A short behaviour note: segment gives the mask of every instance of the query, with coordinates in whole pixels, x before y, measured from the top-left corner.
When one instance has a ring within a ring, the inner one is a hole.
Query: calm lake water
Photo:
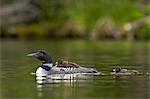
[[[150,45],[148,42],[128,42],[120,41],[122,42],[116,41],[90,41],[74,40],[70,40],[62,41],[64,40],[54,41],[30,41],[8,40],[1,40],[1,52],[0,59],[1,65],[0,63],[1,69],[1,86],[0,91],[1,97],[0,99],[150,99],[150,90],[149,86],[150,78],[149,76],[123,76],[119,77],[111,76],[99,76],[84,80],[78,80],[70,81],[72,80],[65,81],[61,80],[56,82],[43,84],[37,84],[36,81],[35,76],[29,74],[35,71],[38,66],[40,65],[40,61],[32,58],[26,57],[27,53],[32,51],[41,49],[49,51],[49,52],[53,58],[53,62],[55,62],[57,58],[61,58],[75,62],[82,66],[89,67],[96,67],[98,71],[105,73],[109,73],[113,67],[120,66],[123,68],[129,68],[136,69],[142,72],[149,72],[149,68],[150,66],[148,62],[149,53],[148,53]]]

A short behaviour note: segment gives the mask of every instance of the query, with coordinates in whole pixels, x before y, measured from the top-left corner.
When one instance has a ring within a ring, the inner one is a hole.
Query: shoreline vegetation
[[[114,0],[116,1],[108,0],[63,0],[65,1],[59,0],[23,0],[20,2],[16,0],[2,0],[1,5],[2,10],[0,10],[0,14],[1,20],[0,18],[1,25],[0,38],[29,39],[77,39],[100,40],[149,40],[150,36],[150,4],[149,0]]]

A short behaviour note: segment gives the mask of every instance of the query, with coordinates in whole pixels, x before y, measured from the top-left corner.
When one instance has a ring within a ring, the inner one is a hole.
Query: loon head
[[[52,66],[53,67],[52,59],[50,55],[49,56],[48,52],[41,50],[37,50],[39,51],[35,51],[27,55],[27,56],[34,57],[42,61],[42,65],[37,68],[36,72],[36,76],[47,76],[48,75],[48,71],[51,70]]]
[[[117,68],[113,68],[112,72],[113,72],[117,73],[121,71],[121,67],[115,67]]]
[[[27,55],[27,56],[34,57],[42,61],[42,63],[52,63],[52,59],[48,52],[47,51],[39,50],[37,51],[35,51]]]

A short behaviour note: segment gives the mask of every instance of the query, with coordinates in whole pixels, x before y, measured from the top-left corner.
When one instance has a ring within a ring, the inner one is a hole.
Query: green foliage
[[[62,30],[64,30],[64,32],[69,33],[72,35],[76,34],[76,32],[78,32],[77,34],[85,35],[86,37],[91,34],[91,31],[93,31],[97,25],[99,23],[99,24],[103,22],[104,19],[105,20],[110,20],[112,21],[107,23],[112,23],[113,21],[112,28],[113,28],[117,29],[116,30],[111,32],[116,32],[116,31],[120,32],[119,29],[121,27],[126,23],[138,20],[139,19],[145,17],[146,13],[148,16],[150,9],[150,7],[148,3],[146,5],[146,2],[142,8],[138,5],[143,5],[141,1],[133,0],[36,0],[36,7],[40,10],[41,14],[41,16],[39,20],[35,23],[33,22],[25,27],[31,33],[34,31],[35,35],[37,34],[38,35],[43,33],[47,35],[49,31],[52,31],[54,35],[59,32],[59,35],[63,35]],[[138,38],[147,38],[147,27],[143,26],[138,35],[139,36],[143,36]],[[69,30],[65,25],[69,23],[73,26],[69,26]],[[102,30],[98,29],[101,27],[97,27],[97,30],[101,31],[105,30],[102,27]],[[7,2],[9,1],[7,0],[2,0]],[[99,22],[100,19],[102,22]],[[34,26],[32,25],[35,24]],[[108,25],[109,26],[112,24]]]
[[[134,1],[128,0],[114,0],[116,1],[108,0],[79,0],[75,0],[69,8],[67,12],[68,16],[72,19],[81,21],[85,26],[86,24],[87,30],[90,30],[98,19],[102,17],[108,17],[113,18],[113,19],[115,22],[120,24],[125,23],[125,22],[134,20],[138,18],[141,18],[143,15],[136,6]]]
[[[60,20],[64,18],[65,17],[64,13],[65,9],[65,6],[62,0],[38,0],[38,6],[42,13],[42,17],[44,21],[45,19],[48,20],[56,20],[54,21],[59,20]]]
[[[145,40],[146,39],[150,39],[150,24],[145,24],[145,25],[137,30],[137,36],[136,34],[137,38],[138,39]]]

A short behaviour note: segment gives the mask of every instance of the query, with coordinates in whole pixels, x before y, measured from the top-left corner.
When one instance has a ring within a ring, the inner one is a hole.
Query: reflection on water
[[[37,83],[36,85],[37,89],[37,96],[41,98],[50,97],[52,97],[49,95],[54,95],[54,99],[55,97],[56,99],[62,97],[65,99],[87,99],[93,99],[93,97],[96,97],[96,99],[99,99],[99,97],[104,97],[101,99],[114,99],[118,98],[123,99],[148,99],[149,95],[148,85],[148,81],[149,81],[147,76],[103,76],[90,79],[83,79],[72,80],[59,80],[45,79],[47,83],[45,83],[45,82],[41,84]],[[47,97],[46,94],[49,94]],[[59,95],[60,93],[60,97]],[[76,97],[73,97],[74,96]],[[71,98],[72,97],[74,98]],[[124,98],[125,97],[127,98]]]
[[[92,79],[90,80],[91,79],[87,80],[89,79],[83,80],[85,79],[81,80],[83,79],[78,80],[80,79],[76,80],[75,79],[65,80],[58,80],[46,79],[46,82],[44,79],[42,82],[38,80],[37,81],[36,87],[37,86],[38,97],[43,97],[43,95],[45,88],[47,89],[48,88],[52,88],[48,85],[51,84],[54,86],[52,87],[56,87],[60,84],[63,84],[65,86],[72,87],[76,87],[76,85],[77,83],[79,87],[79,83],[81,87],[83,83],[84,85],[92,83],[94,81]]]
[[[50,75],[47,77],[35,77],[36,79],[37,84],[36,85],[37,89],[38,97],[44,97],[43,95],[45,91],[52,92],[50,91],[55,90],[55,88],[59,87],[59,85],[64,85],[62,86],[74,88],[81,86],[79,87],[83,87],[92,84],[94,80],[94,76],[87,75],[81,74],[53,74],[55,75]],[[72,91],[71,93],[67,91],[65,93],[64,91],[64,95],[66,93],[70,93],[71,95]],[[50,89],[52,90],[49,90]]]
[[[36,81],[38,84],[53,83],[62,83],[62,82],[66,83],[70,82],[68,83],[72,83],[86,81],[93,79],[94,76],[85,74],[51,74],[53,75],[49,75],[45,77],[39,76],[36,77]]]
[[[120,42],[98,41],[48,41],[15,41],[7,40],[2,42],[2,49],[1,47],[2,54],[0,59],[1,63],[1,96],[2,99],[62,99],[150,99],[149,92],[149,80],[150,82],[149,76],[122,76],[118,77],[112,76],[93,76],[92,78],[76,79],[72,79],[68,80],[64,79],[63,80],[55,79],[51,79],[51,76],[47,79],[39,80],[32,75],[30,75],[31,72],[35,72],[36,68],[40,65],[40,62],[36,60],[27,58],[25,55],[31,51],[41,49],[49,51],[53,58],[53,61],[55,61],[59,58],[64,58],[62,59],[70,60],[79,64],[82,66],[89,67],[94,66],[99,71],[107,74],[111,71],[113,67],[120,66],[123,68],[132,68],[145,73],[149,71],[149,65],[148,61],[149,57],[148,49],[149,47],[147,42]],[[58,76],[58,79],[62,77],[66,78],[68,75],[66,76]],[[71,77],[73,78],[73,74]]]
[[[43,97],[43,93],[46,91],[43,91],[47,89],[48,88],[53,90],[56,88],[53,89],[53,87],[58,87],[59,85],[60,84],[66,86],[75,88],[76,86],[80,86],[84,85],[84,86],[89,84],[93,82],[93,77],[84,77],[83,79],[83,77],[79,79],[80,78],[76,79],[78,78],[70,79],[54,79],[42,77],[36,77],[36,79],[37,85],[36,83],[37,87],[38,97]],[[48,90],[49,92],[51,91],[49,90]]]

